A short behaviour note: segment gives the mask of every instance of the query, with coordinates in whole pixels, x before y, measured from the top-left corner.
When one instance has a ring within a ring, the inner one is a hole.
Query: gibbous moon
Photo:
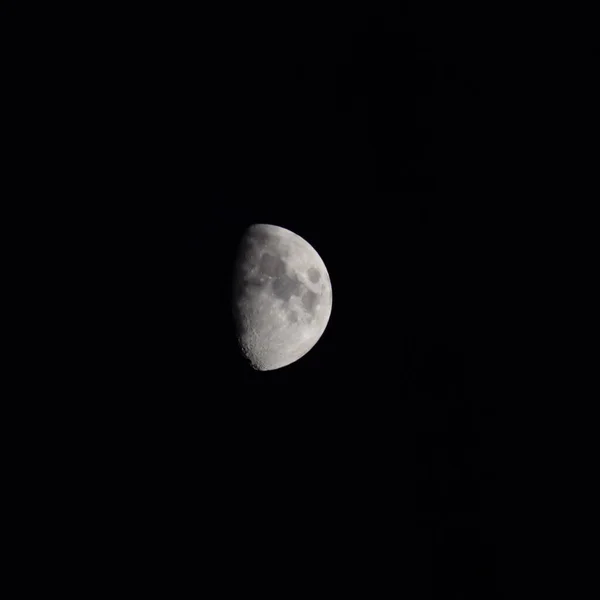
[[[305,240],[296,234],[282,227],[266,224],[255,224],[248,228],[242,236],[234,269],[233,290],[233,310],[239,342],[243,353],[255,369],[263,371],[277,369],[295,362],[309,351],[318,341],[326,328],[332,309],[332,290],[329,275],[323,261],[314,248]]]

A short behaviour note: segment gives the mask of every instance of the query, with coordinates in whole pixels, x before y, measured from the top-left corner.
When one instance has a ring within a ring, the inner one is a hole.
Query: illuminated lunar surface
[[[241,240],[234,270],[233,287],[233,310],[240,349],[255,369],[263,371],[278,369],[296,361],[307,353],[321,337],[328,323],[332,308],[332,291],[330,278],[324,263],[314,248],[305,240],[296,234],[282,227],[266,224],[255,224],[247,229]]]

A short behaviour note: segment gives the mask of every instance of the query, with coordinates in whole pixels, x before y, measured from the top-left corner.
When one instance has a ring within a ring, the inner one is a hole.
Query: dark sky
[[[496,594],[490,441],[491,409],[485,398],[470,397],[468,368],[482,263],[474,241],[488,225],[477,221],[478,209],[490,188],[490,132],[496,125],[489,95],[484,26],[473,27],[459,14],[424,15],[407,9],[402,15],[326,14],[220,14],[147,8],[146,12],[120,16],[80,67],[92,77],[99,153],[102,157],[97,198],[111,197],[112,220],[122,227],[128,247],[113,288],[106,292],[119,324],[108,368],[119,373],[119,391],[108,403],[122,424],[113,435],[137,448],[134,475],[122,475],[131,489],[165,508],[176,534],[160,521],[154,534],[184,546],[195,539],[205,568],[250,582],[301,586],[323,573],[332,581],[321,590],[348,585],[366,597],[381,597],[385,582],[410,598],[492,598]],[[277,224],[298,233],[314,246],[328,267],[333,287],[333,309],[329,325],[317,345],[300,361],[275,372],[255,373],[239,354],[230,315],[230,279],[237,242],[245,227],[258,222]]]

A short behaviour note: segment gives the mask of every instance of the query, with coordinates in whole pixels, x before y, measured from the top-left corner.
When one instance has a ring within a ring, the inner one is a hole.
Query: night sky
[[[109,39],[83,66],[97,75],[94,101],[102,169],[95,168],[99,198],[111,197],[112,220],[122,228],[127,246],[114,286],[106,294],[117,323],[106,370],[117,374],[108,403],[110,431],[124,458],[119,460],[122,483],[132,493],[131,517],[153,525],[139,528],[150,547],[173,548],[173,562],[216,576],[224,588],[276,589],[284,599],[298,588],[331,595],[347,588],[366,598],[381,598],[388,587],[408,598],[493,598],[496,592],[490,405],[469,392],[469,358],[475,351],[471,337],[482,265],[474,240],[485,227],[476,217],[490,187],[489,130],[495,126],[486,84],[485,27],[472,27],[458,13],[429,15],[406,9],[402,15],[306,14],[299,9],[274,15],[252,11],[228,15],[148,8],[114,21]],[[232,263],[241,233],[254,222],[284,226],[306,239],[323,258],[332,280],[333,308],[328,327],[314,348],[296,363],[274,372],[254,372],[237,349],[230,304]]]

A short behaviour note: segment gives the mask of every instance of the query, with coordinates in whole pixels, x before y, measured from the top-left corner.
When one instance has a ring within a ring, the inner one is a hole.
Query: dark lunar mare
[[[302,297],[302,302],[304,307],[310,314],[314,314],[318,296],[318,294],[312,291],[307,289],[305,293]]]
[[[302,290],[305,286],[296,278],[292,278],[286,274],[284,274],[273,281],[273,292],[276,297],[281,299],[286,302],[288,302],[292,296],[299,296]]]
[[[320,279],[321,274],[319,270],[313,267],[311,267],[307,272],[308,277],[312,283],[317,283]]]
[[[265,247],[272,239],[272,235],[261,230],[255,228],[251,228],[249,232],[248,237],[254,240],[259,246]]]
[[[279,257],[265,252],[262,256],[260,262],[259,269],[263,274],[274,277],[280,277],[285,274],[285,262]]]

